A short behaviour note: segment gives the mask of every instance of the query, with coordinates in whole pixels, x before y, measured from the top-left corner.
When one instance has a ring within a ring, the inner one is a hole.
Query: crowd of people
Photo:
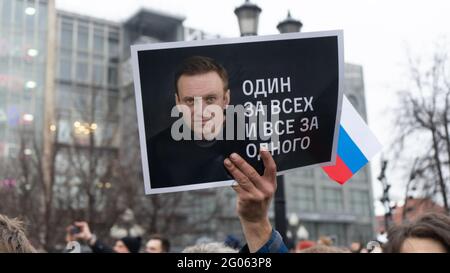
[[[219,242],[196,245],[185,248],[183,252],[214,252],[227,253],[232,252],[255,253],[285,253],[289,252],[280,234],[273,228],[269,219],[269,210],[270,204],[276,190],[276,165],[270,153],[266,149],[261,149],[260,155],[265,167],[264,173],[262,176],[238,154],[233,154],[224,161],[224,165],[237,182],[233,187],[237,197],[236,209],[246,242],[245,246],[238,250]],[[441,253],[450,253],[450,216],[444,213],[430,213],[424,215],[417,221],[393,227],[388,231],[387,242],[369,251],[373,252],[396,253],[422,252]],[[170,251],[170,242],[161,235],[151,235],[144,246],[140,237],[125,237],[117,240],[113,247],[106,245],[91,231],[88,222],[76,222],[67,229],[66,241],[71,242],[81,242],[89,248],[91,252],[124,253],[137,253],[142,251],[150,253]],[[0,214],[0,252],[21,253],[31,253],[36,251],[27,238],[22,222]],[[325,237],[316,242],[300,242],[298,252],[303,253],[328,253],[361,252],[361,246],[356,246],[349,248],[340,248],[332,245],[332,241]]]

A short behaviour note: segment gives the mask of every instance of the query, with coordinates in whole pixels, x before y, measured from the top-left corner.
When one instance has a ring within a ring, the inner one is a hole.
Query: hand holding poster
[[[146,193],[160,193],[231,185],[234,181],[223,165],[224,160],[232,153],[238,153],[260,173],[264,167],[258,155],[260,147],[264,146],[271,151],[278,168],[278,174],[300,167],[326,163],[334,163],[342,95],[343,59],[342,32],[338,31],[313,33],[301,33],[231,39],[140,45],[132,46],[132,55],[142,161]]]

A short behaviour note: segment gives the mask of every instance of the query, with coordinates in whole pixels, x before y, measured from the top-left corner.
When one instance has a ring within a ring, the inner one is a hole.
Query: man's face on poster
[[[230,91],[224,88],[224,82],[215,70],[206,73],[191,75],[184,74],[178,79],[177,86],[178,92],[176,95],[176,103],[179,109],[183,114],[184,119],[197,136],[201,136],[202,139],[212,139],[218,135],[223,127],[224,119],[224,110],[230,101]]]

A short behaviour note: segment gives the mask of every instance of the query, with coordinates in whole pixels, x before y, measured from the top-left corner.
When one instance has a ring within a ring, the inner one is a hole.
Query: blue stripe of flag
[[[347,166],[352,172],[354,174],[366,164],[369,162],[358,147],[349,136],[345,130],[341,125],[340,127],[339,137],[338,144],[338,154]]]

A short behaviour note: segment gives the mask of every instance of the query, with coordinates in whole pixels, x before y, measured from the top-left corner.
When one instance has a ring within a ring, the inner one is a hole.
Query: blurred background
[[[286,239],[292,246],[301,240],[317,240],[322,236],[329,236],[335,245],[348,246],[353,242],[365,243],[375,238],[383,238],[383,233],[389,226],[414,219],[425,211],[449,211],[450,164],[449,105],[450,90],[449,47],[450,5],[444,0],[416,1],[364,1],[352,0],[336,1],[252,0],[215,1],[148,0],[110,1],[102,0],[80,1],[58,0],[0,0],[0,213],[25,220],[33,244],[46,251],[60,251],[64,246],[65,228],[75,220],[87,220],[98,235],[111,240],[128,233],[148,234],[158,232],[167,234],[176,250],[199,241],[223,241],[232,236],[244,242],[235,210],[235,193],[228,188],[149,196],[144,197],[129,46],[135,44],[237,37],[241,36],[343,29],[345,53],[345,93],[384,145],[383,152],[343,186],[331,181],[320,168],[304,168],[284,175],[284,194],[279,204],[285,204],[281,217],[285,221]]]

